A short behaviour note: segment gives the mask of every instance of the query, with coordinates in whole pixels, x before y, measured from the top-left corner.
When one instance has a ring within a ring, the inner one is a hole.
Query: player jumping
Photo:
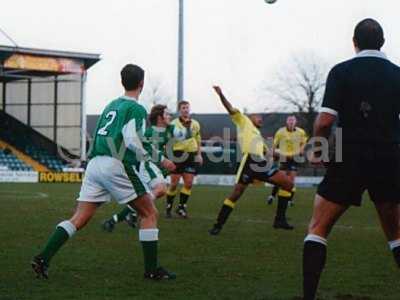
[[[96,133],[92,150],[89,156],[89,161],[81,188],[75,213],[70,219],[59,223],[42,251],[32,260],[32,267],[39,277],[48,278],[48,269],[51,259],[67,241],[71,237],[88,223],[100,205],[109,201],[113,198],[120,204],[128,205],[135,208],[139,215],[140,221],[139,239],[143,248],[145,270],[144,277],[150,279],[174,279],[176,276],[158,265],[158,246],[157,211],[145,179],[139,172],[138,168],[142,161],[148,161],[154,157],[144,149],[141,141],[145,130],[146,112],[143,106],[139,104],[137,100],[143,88],[144,80],[144,71],[136,65],[126,65],[121,72],[122,84],[125,89],[125,95],[114,100],[105,108],[97,123]],[[161,165],[169,170],[173,170],[175,166],[171,161],[162,157]]]
[[[228,112],[237,127],[238,135],[238,142],[240,146],[243,157],[237,172],[236,184],[232,193],[224,202],[222,207],[218,215],[216,224],[208,231],[212,235],[218,235],[236,204],[248,185],[256,181],[267,182],[275,184],[287,191],[291,191],[293,187],[293,182],[285,173],[270,165],[265,156],[267,149],[259,130],[262,124],[262,117],[258,114],[253,114],[248,117],[243,114],[232,106],[230,102],[226,99],[220,87],[215,86],[214,89],[220,98],[221,102]]]

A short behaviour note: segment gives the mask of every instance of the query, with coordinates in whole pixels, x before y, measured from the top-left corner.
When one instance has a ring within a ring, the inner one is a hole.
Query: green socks
[[[69,238],[73,236],[76,231],[76,227],[69,221],[64,221],[57,225],[56,229],[49,239],[45,247],[41,253],[40,252],[40,257],[48,264],[52,258]]]
[[[151,272],[157,269],[158,265],[158,235],[159,229],[139,229],[139,239],[142,245],[144,258],[144,262],[145,272]]]

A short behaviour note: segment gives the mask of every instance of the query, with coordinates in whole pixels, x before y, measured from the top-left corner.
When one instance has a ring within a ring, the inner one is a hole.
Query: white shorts
[[[162,173],[162,172],[158,166],[152,162],[142,162],[139,169],[139,173],[144,180],[151,189],[154,189],[156,185],[161,184],[165,184],[167,183],[165,178]]]
[[[86,170],[85,175],[77,201],[90,202],[108,202],[112,198],[120,204],[125,204],[133,200],[146,193],[150,192],[147,184],[144,178],[137,172],[133,166],[128,168],[120,161],[114,158],[106,156],[97,156],[90,160]]]

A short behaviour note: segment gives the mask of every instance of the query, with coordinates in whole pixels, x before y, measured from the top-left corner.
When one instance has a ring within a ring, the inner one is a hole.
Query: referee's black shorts
[[[330,162],[327,166],[326,174],[316,193],[329,201],[341,204],[360,206],[362,201],[362,194],[367,190],[372,201],[377,202],[391,202],[400,203],[400,149],[398,145],[392,145],[390,146],[382,146],[382,148],[372,147],[354,147],[343,152],[343,162]]]
[[[263,157],[258,156],[251,154],[244,154],[244,155],[237,171],[236,179],[236,183],[249,184],[259,182],[270,182],[270,178],[274,175],[279,171],[277,167],[273,162],[269,162]]]

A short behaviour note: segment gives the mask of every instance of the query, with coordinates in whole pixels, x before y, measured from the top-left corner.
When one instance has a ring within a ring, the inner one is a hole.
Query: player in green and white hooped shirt
[[[140,218],[139,238],[143,247],[145,271],[145,278],[154,279],[175,279],[175,274],[169,272],[158,265],[158,247],[157,210],[154,205],[153,198],[144,179],[139,173],[138,168],[141,162],[149,160],[153,155],[144,149],[142,142],[147,114],[143,106],[136,102],[143,88],[144,80],[144,71],[136,65],[126,65],[121,72],[122,84],[125,89],[125,95],[114,100],[105,108],[97,123],[93,147],[90,152],[89,161],[81,188],[75,213],[70,219],[59,223],[42,251],[32,260],[32,266],[37,275],[44,278],[48,278],[48,267],[51,259],[73,234],[84,227],[95,213],[97,208],[102,204],[109,201],[113,198],[120,204],[133,206],[137,211]],[[156,153],[161,159],[161,165],[168,169],[173,170],[176,166],[170,161]]]
[[[143,143],[145,149],[152,153],[152,147],[158,150],[159,155],[166,152],[165,147],[172,137],[172,126],[170,125],[171,117],[166,105],[156,105],[152,107],[149,117],[150,125],[146,130],[145,135],[145,139]],[[158,163],[147,161],[140,164],[140,172],[146,180],[153,194],[157,199],[162,197],[166,194],[167,188],[167,184],[165,178],[168,174],[168,170],[164,168]],[[127,205],[124,209],[114,215],[110,218],[103,222],[102,227],[105,231],[112,232],[114,229],[116,224],[125,220],[130,226],[135,227],[136,217],[136,211],[131,207]],[[159,161],[160,157],[155,157],[153,160],[155,159]]]

